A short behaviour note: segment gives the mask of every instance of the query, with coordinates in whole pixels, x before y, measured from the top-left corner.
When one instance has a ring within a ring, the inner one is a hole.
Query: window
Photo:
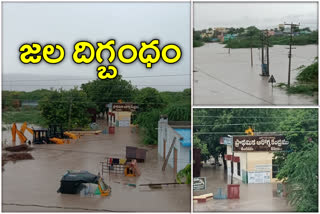
[[[241,172],[240,164],[240,160],[237,164],[237,175],[240,176],[240,170]]]

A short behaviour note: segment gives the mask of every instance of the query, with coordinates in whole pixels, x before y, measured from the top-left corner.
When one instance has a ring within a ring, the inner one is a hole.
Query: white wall
[[[234,156],[240,157],[240,177],[237,173],[237,169],[238,169],[237,163],[234,163],[234,172],[233,177],[237,179],[242,181],[242,170],[248,171],[247,170],[247,153],[245,152],[234,152]],[[227,161],[228,172],[228,176],[231,176],[231,161]],[[232,151],[231,146],[227,146],[227,153],[228,155],[232,155]]]
[[[167,124],[167,120],[161,119],[160,119],[158,123],[158,155],[163,158],[163,144],[165,139],[166,145],[166,155],[167,155],[171,146],[174,137],[176,137],[176,141],[174,147],[177,151],[177,172],[178,172],[182,169],[189,163],[190,163],[190,147],[184,147],[179,140],[180,139],[180,135],[176,132],[175,133],[174,129]],[[170,165],[170,167],[174,168],[174,148],[171,153],[168,161],[168,165]]]

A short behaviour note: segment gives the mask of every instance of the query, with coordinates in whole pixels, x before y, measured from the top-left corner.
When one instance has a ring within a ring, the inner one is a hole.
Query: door
[[[174,172],[177,173],[177,164],[178,156],[177,158],[178,155],[177,150],[178,149],[174,148]]]
[[[163,157],[165,161],[166,155],[166,140],[164,140],[163,145]]]

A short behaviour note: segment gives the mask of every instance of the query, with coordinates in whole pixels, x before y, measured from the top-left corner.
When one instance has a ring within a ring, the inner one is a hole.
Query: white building
[[[231,176],[233,167],[233,177],[245,183],[251,184],[252,183],[272,183],[277,182],[276,175],[278,171],[278,166],[273,163],[273,153],[278,152],[285,151],[289,142],[285,140],[283,136],[274,135],[276,136],[269,135],[261,136],[234,136],[228,140],[228,138],[224,138],[223,142],[227,147],[227,151],[226,155],[232,158],[232,154],[234,153],[234,158],[239,160],[232,163],[231,160],[227,160],[228,176]]]
[[[176,137],[176,141],[169,157],[168,164],[174,169],[175,173],[179,172],[180,170],[184,169],[187,164],[191,163],[191,134],[190,121],[168,121],[167,116],[161,116],[161,117],[158,123],[158,154],[164,161],[168,154],[174,138]]]

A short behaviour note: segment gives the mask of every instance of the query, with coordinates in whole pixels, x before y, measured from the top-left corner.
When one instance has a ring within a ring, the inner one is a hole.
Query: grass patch
[[[41,115],[41,114],[40,110],[36,109],[30,109],[26,110],[24,109],[19,110],[9,111],[3,111],[2,113],[2,117],[3,123],[8,124],[17,123],[21,123],[26,122],[29,124],[33,124],[41,126],[45,126],[45,120]]]
[[[300,71],[296,78],[298,82],[294,84],[287,88],[287,84],[283,83],[281,83],[277,84],[277,87],[284,89],[290,94],[303,94],[311,96],[313,96],[318,93],[318,58],[316,58],[313,64],[310,65],[306,67],[305,66],[301,66],[298,68]]]
[[[288,88],[287,91],[290,94],[305,94],[311,96],[313,96],[316,91],[317,93],[318,88],[317,85],[313,84],[296,84],[298,85],[294,85]]]
[[[283,83],[279,83],[278,85],[277,83],[277,87],[282,88],[280,89],[284,89],[290,94],[303,94],[307,95],[312,96],[318,91],[318,86],[317,84],[313,84],[309,83],[310,84],[303,84],[299,83],[291,85],[288,89],[287,84]]]

